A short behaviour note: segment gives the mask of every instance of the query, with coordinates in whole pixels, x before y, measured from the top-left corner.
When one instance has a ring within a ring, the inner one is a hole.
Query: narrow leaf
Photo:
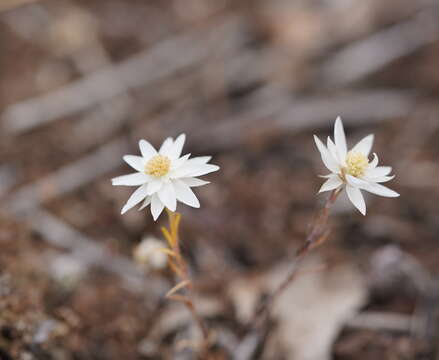
[[[191,284],[190,280],[184,280],[179,283],[170,290],[169,290],[165,296],[168,297],[172,296],[174,294],[180,290]]]

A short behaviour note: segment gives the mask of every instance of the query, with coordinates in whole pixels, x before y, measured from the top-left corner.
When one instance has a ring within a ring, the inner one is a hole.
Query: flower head
[[[335,190],[345,186],[348,197],[354,206],[364,215],[366,214],[366,205],[361,190],[364,190],[374,194],[386,197],[399,197],[398,193],[380,184],[392,180],[395,176],[389,176],[392,170],[392,167],[382,166],[378,166],[378,157],[374,152],[373,159],[369,162],[369,155],[373,144],[374,136],[369,134],[359,142],[348,152],[347,145],[342,121],[339,116],[336,120],[334,130],[334,142],[328,137],[326,147],[316,135],[314,139],[321,156],[322,160],[325,166],[330,170],[331,174],[324,176],[327,180],[322,186],[319,192]]]
[[[133,249],[133,256],[137,264],[138,264],[147,270],[160,270],[165,268],[167,264],[168,260],[168,255],[160,250],[166,249],[166,245],[161,241],[153,237],[146,237]]]
[[[208,184],[208,182],[198,179],[197,177],[219,170],[219,167],[208,163],[212,157],[207,156],[190,158],[190,154],[181,156],[186,135],[182,134],[175,139],[167,138],[158,151],[146,140],[140,140],[139,145],[141,156],[125,155],[123,159],[138,172],[118,177],[112,179],[112,185],[129,186],[140,186],[130,197],[121,212],[122,214],[143,201],[140,210],[150,205],[153,218],[157,219],[165,207],[174,212],[178,201],[197,209],[200,205],[198,199],[190,188]]]

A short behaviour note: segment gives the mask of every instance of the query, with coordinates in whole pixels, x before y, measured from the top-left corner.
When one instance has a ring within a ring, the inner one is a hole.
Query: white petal
[[[152,198],[151,196],[147,196],[144,201],[142,205],[139,209],[139,211],[143,210],[144,209],[149,205],[150,205]]]
[[[347,174],[346,178],[349,184],[353,186],[372,193],[378,195],[386,197],[398,197],[399,195],[398,193],[382,185],[372,182],[370,182],[353,177]]]
[[[154,194],[151,199],[151,213],[155,222],[162,212],[164,208],[164,205],[160,200],[157,194]]]
[[[336,174],[330,173],[332,174],[324,175],[319,175],[317,176],[321,178],[325,178],[327,179],[331,178]]]
[[[338,177],[340,176],[335,175],[328,179],[321,187],[319,191],[319,193],[327,191],[333,190],[343,185],[343,181]]]
[[[175,170],[179,168],[186,163],[189,158],[191,154],[187,154],[177,159],[173,160],[171,166],[171,170]]]
[[[196,157],[188,160],[181,166],[177,169],[172,170],[169,175],[170,179],[175,179],[179,178],[200,176],[199,171],[204,168],[206,171],[203,175],[213,171],[217,171],[219,168],[218,166],[210,164],[205,164],[212,158],[208,156],[203,157]]]
[[[387,182],[393,179],[394,179],[395,175],[391,176],[385,176],[374,178],[369,181],[372,181],[378,183],[382,183]]]
[[[170,210],[174,212],[176,209],[176,196],[173,184],[171,182],[167,182],[162,187],[158,193],[159,198],[162,203]]]
[[[193,192],[187,184],[180,180],[173,180],[173,182],[177,199],[179,201],[183,203],[192,207],[199,208],[200,204],[197,198]]]
[[[381,167],[376,167],[372,169],[369,169],[367,170],[365,175],[369,178],[373,178],[387,176],[392,170],[392,168],[387,166],[379,166]]]
[[[144,160],[143,158],[139,156],[129,155],[125,155],[124,157],[123,155],[123,160],[136,170],[140,172],[143,172],[144,170]]]
[[[174,179],[185,177],[188,177],[190,172],[194,170],[194,167],[186,165],[188,164],[186,162],[185,166],[181,166],[177,169],[173,170],[169,173],[169,178]]]
[[[368,185],[362,188],[364,189],[364,190],[380,196],[387,197],[398,197],[401,195],[396,192],[384,186],[377,183],[368,183]]]
[[[334,136],[335,144],[337,148],[340,159],[345,159],[347,154],[347,146],[345,134],[343,125],[342,121],[340,117],[337,117],[334,128]]]
[[[185,134],[180,134],[174,142],[172,146],[167,150],[167,155],[172,159],[177,159],[180,157],[185,141],[186,137]]]
[[[202,165],[198,165],[195,167],[189,172],[187,174],[188,177],[195,177],[204,175],[208,174],[212,172],[218,171],[220,169],[219,166],[210,164],[206,164]]]
[[[160,179],[152,179],[147,185],[147,195],[149,196],[159,191],[161,188],[163,184],[163,181]]]
[[[364,215],[366,215],[366,206],[363,195],[359,189],[349,185],[347,185],[346,188],[347,194],[349,199],[354,206]]]
[[[143,185],[133,192],[133,193],[130,197],[127,202],[124,206],[121,211],[121,214],[123,214],[136,205],[142,201],[147,195],[147,184]]]
[[[321,155],[321,158],[324,164],[331,172],[336,173],[339,171],[339,167],[337,163],[335,161],[330,154],[328,150],[318,137],[314,135],[314,139],[317,147]]]
[[[213,158],[210,156],[203,156],[201,157],[196,157],[188,160],[188,164],[193,165],[199,165],[206,164]]]
[[[367,157],[368,157],[372,148],[374,140],[374,135],[370,134],[361,140],[353,147],[351,151],[353,151],[361,153]]]
[[[369,164],[368,167],[369,169],[373,169],[373,168],[377,167],[378,163],[378,157],[376,153],[373,154],[373,158],[372,160]]]
[[[137,172],[139,173],[135,173],[127,175],[120,176],[112,179],[112,185],[117,186],[136,186],[144,184],[149,180],[149,176],[143,173]]]
[[[180,180],[190,187],[197,187],[205,185],[210,183],[209,181],[205,181],[200,179],[189,177],[187,178],[182,178],[178,180]]]
[[[168,152],[173,145],[174,142],[172,138],[170,137],[168,137],[162,144],[159,150],[159,154],[161,155],[168,156]]]
[[[153,146],[147,141],[143,139],[139,141],[139,147],[142,155],[146,161],[148,160],[155,155],[157,155],[157,152]]]
[[[330,154],[336,163],[340,163],[340,161],[336,146],[335,145],[328,135],[327,142],[327,148]]]
[[[364,186],[368,186],[369,182],[365,180],[354,177],[348,174],[346,176],[347,183],[352,186],[360,188],[363,188]]]

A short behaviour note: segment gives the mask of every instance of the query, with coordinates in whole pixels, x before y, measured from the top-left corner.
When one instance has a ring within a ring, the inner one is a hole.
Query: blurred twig
[[[439,17],[438,10],[434,8],[422,12],[410,19],[374,34],[366,38],[348,45],[327,60],[322,66],[321,75],[323,83],[333,86],[345,86],[349,84],[360,80],[376,72],[392,62],[400,58],[408,55],[421,48],[438,40],[439,38]]]
[[[125,281],[123,282],[129,290],[137,293],[141,293],[148,289],[148,294],[157,299],[162,296],[167,286],[162,280],[154,279],[148,279],[148,286],[146,286],[144,275],[135,265],[131,260],[120,255],[111,254],[98,244],[96,240],[87,237],[71,227],[53,215],[43,210],[38,210],[24,216],[24,219],[29,226],[51,244],[70,251],[72,256],[77,257],[80,261],[89,266],[95,266],[116,274]]]
[[[195,65],[207,56],[208,47],[204,46],[207,34],[198,32],[188,33],[164,40],[155,46],[136,55],[118,64],[110,65],[99,70],[58,90],[11,105],[3,112],[4,130],[11,135],[21,133],[59,118],[65,117],[125,93],[131,89],[142,87],[171,75],[189,66]],[[216,36],[236,26],[237,18],[223,18],[220,24],[216,23],[213,27],[211,32]]]
[[[338,95],[290,99],[285,94],[267,87],[250,97],[247,112],[240,113],[227,119],[222,120],[207,128],[193,128],[193,137],[198,146],[208,149],[222,150],[229,149],[253,140],[258,139],[265,141],[284,135],[286,131],[294,133],[319,128],[328,124],[328,120],[341,115],[348,126],[352,126],[360,124],[369,124],[407,115],[416,100],[416,94],[410,91],[392,90],[387,89],[355,91]]]
[[[0,3],[0,12],[11,10],[28,4],[33,3],[40,1],[41,0],[2,0]]]
[[[24,186],[13,193],[6,199],[6,206],[15,213],[19,213],[28,211],[38,206],[43,202],[57,197],[87,184],[102,175],[112,170],[120,165],[120,157],[128,148],[128,142],[123,138],[119,138],[99,148],[94,152],[86,156],[81,159],[67,165],[47,176],[31,184]]]
[[[368,311],[359,314],[346,322],[346,327],[354,329],[362,329],[397,332],[410,333],[413,325],[413,317],[409,315],[400,314],[392,313],[378,312],[374,312]]]

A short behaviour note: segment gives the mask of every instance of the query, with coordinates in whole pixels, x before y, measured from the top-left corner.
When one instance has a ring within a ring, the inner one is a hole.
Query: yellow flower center
[[[347,154],[346,161],[347,167],[346,165],[345,173],[346,173],[355,177],[360,177],[364,174],[367,167],[369,163],[367,157],[361,153],[357,152],[352,152],[352,151]]]
[[[171,163],[171,161],[168,157],[161,155],[156,155],[150,159],[145,166],[145,173],[155,177],[160,177],[166,175],[169,171]]]

